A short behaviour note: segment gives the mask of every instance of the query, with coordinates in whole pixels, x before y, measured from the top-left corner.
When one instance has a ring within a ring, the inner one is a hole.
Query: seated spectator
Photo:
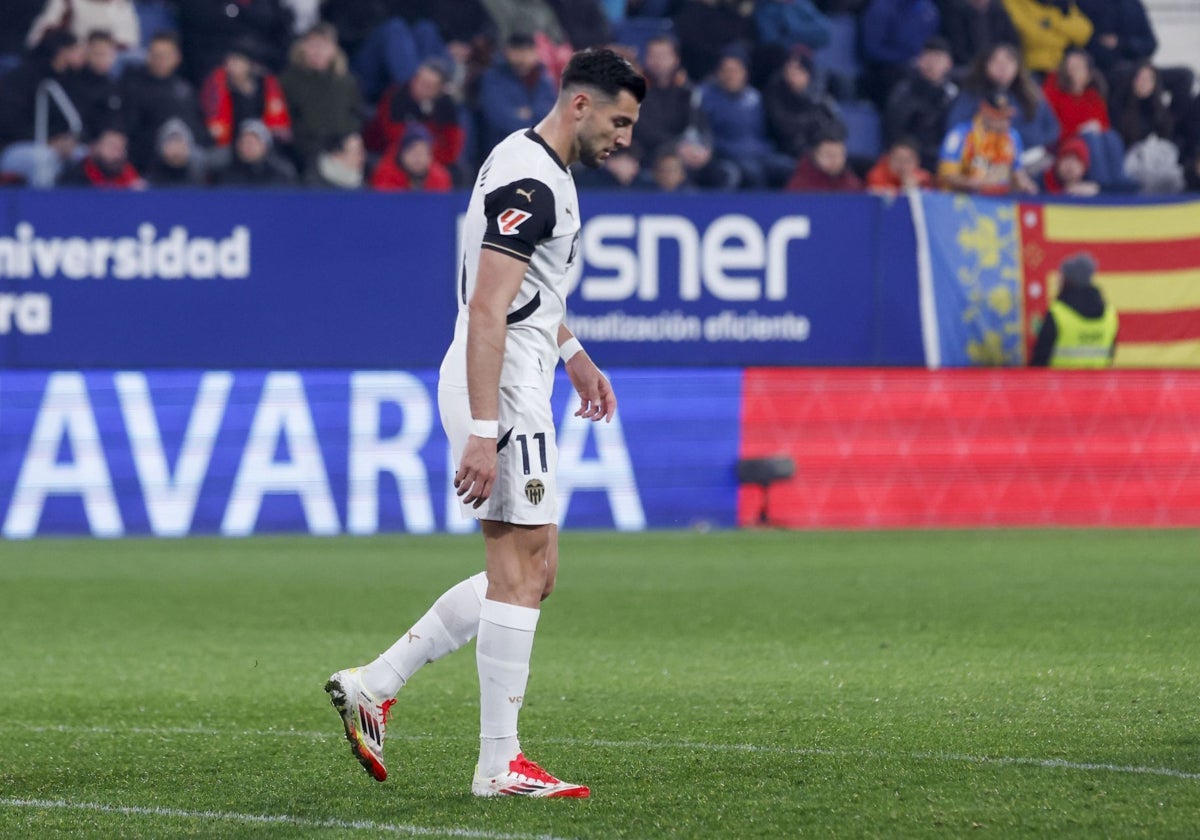
[[[1010,123],[1020,137],[1024,149],[1033,156],[1040,152],[1047,155],[1057,142],[1061,132],[1057,117],[1021,63],[1021,54],[1013,45],[997,44],[977,58],[963,81],[962,90],[952,106],[947,119],[948,126],[971,122],[975,117],[983,100],[993,94],[1003,94],[1015,108]]]
[[[944,189],[987,195],[1003,195],[1015,190],[1034,194],[1037,189],[1022,167],[1021,158],[1023,147],[1020,137],[1011,124],[1015,109],[1005,93],[993,93],[981,102],[973,120],[955,125],[948,133],[943,147],[937,175],[940,184]]]
[[[403,84],[409,80],[420,63],[427,60],[447,58],[447,48],[435,24],[428,20],[407,21],[397,14],[372,29],[352,59],[351,66],[365,97],[373,102],[385,88],[395,84]],[[404,7],[398,5],[394,12],[400,12]]]
[[[732,45],[749,42],[753,36],[753,26],[739,3],[732,0],[682,0],[676,7],[672,18],[677,42],[680,46],[682,64],[690,78],[697,81],[705,79],[714,72],[726,48]]]
[[[665,145],[677,142],[688,128],[704,120],[703,114],[693,106],[693,88],[681,66],[675,40],[670,35],[661,35],[650,39],[644,47],[642,60],[643,72],[647,80],[647,93],[642,105],[639,119],[634,128],[634,140],[652,156]]]
[[[939,32],[940,14],[933,0],[872,0],[861,21],[863,57],[866,63],[866,76],[865,83],[868,95],[881,109],[886,106],[894,82],[902,77],[929,39]]]
[[[819,138],[844,127],[837,113],[837,107],[829,97],[813,89],[813,61],[806,48],[801,47],[793,51],[780,70],[772,77],[764,92],[765,106],[769,130],[778,148],[795,159],[801,158],[813,148]]]
[[[554,12],[563,32],[563,40],[576,50],[607,45],[612,39],[612,30],[605,12],[596,0],[547,0],[548,4]]]
[[[52,97],[49,117],[49,137],[53,138],[71,134],[71,119],[79,121],[79,110],[70,98],[69,92],[85,58],[84,49],[72,33],[54,30],[11,71],[4,76],[0,89],[0,146],[16,141],[32,140],[34,135],[35,101],[39,85],[48,80],[57,84],[62,99]],[[64,111],[64,104],[70,108],[69,114]]]
[[[1004,0],[1005,7],[1019,35],[1026,66],[1034,73],[1045,74],[1054,72],[1062,62],[1064,52],[1071,47],[1084,48],[1091,39],[1093,31],[1092,23],[1077,6],[1075,0]]]
[[[1089,16],[1093,16],[1094,32],[1088,48],[1101,72],[1105,74],[1110,88],[1120,86],[1126,77],[1133,72],[1140,63],[1151,58],[1157,49],[1158,43],[1142,0],[1089,0],[1078,5]],[[1191,66],[1157,66],[1160,82],[1169,95],[1171,115],[1177,124],[1185,121],[1188,108],[1193,97],[1196,75]]]
[[[1058,71],[1047,76],[1042,89],[1046,99],[1055,112],[1061,127],[1061,138],[1066,139],[1081,133],[1105,131],[1111,127],[1106,100],[1108,88],[1103,77],[1094,66],[1090,55],[1082,49],[1074,48],[1067,52]]]
[[[1111,115],[1113,126],[1128,149],[1154,135],[1169,141],[1174,135],[1174,120],[1167,106],[1157,70],[1149,61],[1145,61],[1114,91],[1111,104]]]
[[[481,79],[479,95],[479,129],[481,137],[481,151],[484,155],[512,132],[535,125],[552,107],[557,97],[556,85],[547,74],[539,60],[532,36],[520,32],[511,36],[506,43],[503,60],[488,70]]]
[[[1090,152],[1086,143],[1077,136],[1073,136],[1060,143],[1053,167],[1044,174],[1043,183],[1045,192],[1052,195],[1068,195],[1078,197],[1090,197],[1099,194],[1100,186],[1095,182],[1087,179],[1090,162]]]
[[[368,147],[377,152],[387,149],[402,139],[406,126],[421,123],[433,137],[435,159],[452,172],[460,165],[466,134],[461,122],[458,106],[446,90],[447,76],[444,64],[439,61],[426,61],[420,65],[408,83],[391,87],[379,101],[374,119],[367,132]]]
[[[867,189],[873,193],[890,196],[909,189],[926,189],[932,187],[933,179],[932,173],[921,166],[917,141],[910,138],[901,138],[892,144],[888,151],[882,156],[868,173],[866,179]]]
[[[145,183],[127,159],[127,137],[118,127],[102,128],[90,146],[88,155],[73,166],[63,171],[58,183],[65,186],[76,186],[107,189],[141,189],[145,187]]]
[[[346,58],[338,46],[336,33],[328,23],[318,23],[303,36],[293,48],[290,63],[280,79],[292,125],[294,148],[306,167],[330,142],[359,131],[362,102],[357,82],[349,72]]]
[[[787,184],[787,189],[791,191],[818,192],[857,192],[863,189],[862,181],[848,168],[844,135],[830,134],[819,139],[815,147],[799,163]]]
[[[112,76],[117,57],[117,46],[108,32],[94,31],[87,37],[84,66],[72,77],[69,93],[78,110],[84,126],[84,141],[92,139],[100,128],[113,124],[122,114],[122,102],[119,86]]]
[[[792,159],[774,149],[767,136],[765,108],[760,93],[748,84],[748,63],[745,51],[735,45],[726,49],[722,56],[714,81],[702,85],[698,91],[699,108],[704,112],[712,131],[715,156],[738,169],[741,188],[758,189],[781,184],[795,164]]]
[[[233,139],[234,127],[251,120],[259,121],[271,132],[274,143],[290,141],[292,125],[285,95],[278,80],[255,64],[244,46],[235,44],[228,52],[223,65],[213,70],[205,82],[201,92],[201,101],[208,131],[217,147],[228,147]]]
[[[178,0],[180,30],[188,78],[198,85],[224,62],[231,48],[236,45],[249,60],[274,72],[282,69],[291,40],[292,14],[276,0],[236,0],[232,3],[215,0]]]
[[[939,5],[941,12],[941,30],[950,44],[954,67],[967,68],[980,53],[1000,43],[1015,44],[1019,42],[1019,36],[1001,0],[941,0]]]
[[[948,43],[943,39],[935,36],[925,45],[907,76],[896,85],[890,97],[884,117],[884,136],[889,143],[908,137],[917,143],[921,166],[931,171],[936,168],[941,146],[946,133],[950,108],[959,90],[949,79],[952,63]]]
[[[554,43],[564,43],[566,36],[553,9],[547,0],[481,0],[494,23],[497,31],[498,43],[507,43],[513,35],[541,33]]]
[[[68,30],[82,43],[92,32],[101,31],[109,33],[117,47],[122,50],[137,48],[140,44],[140,26],[134,3],[130,0],[48,0],[29,30],[26,44],[31,48],[35,47],[49,30]],[[8,25],[6,8],[4,25]]]
[[[1151,58],[1157,50],[1158,43],[1142,0],[1077,0],[1079,10],[1093,23],[1093,34],[1086,47],[1101,72],[1108,74],[1122,64],[1136,64]]]
[[[361,136],[356,133],[349,133],[342,137],[327,141],[326,148],[316,157],[314,166],[310,167],[306,179],[306,185],[326,189],[353,190],[360,189],[364,184],[364,173],[366,160],[365,147]]]
[[[683,160],[675,146],[668,145],[661,148],[654,160],[651,170],[651,180],[652,186],[661,192],[671,193],[692,192],[694,188]]]
[[[261,120],[249,119],[239,124],[231,160],[215,174],[215,183],[224,186],[257,187],[290,186],[297,183],[297,175],[292,164],[273,151],[274,141],[272,133]]]
[[[153,188],[185,187],[198,187],[206,184],[207,174],[203,153],[197,146],[192,131],[184,120],[174,117],[166,120],[157,132],[157,142],[153,157],[145,171],[146,180]]]
[[[599,168],[576,167],[574,176],[577,186],[582,189],[619,190],[644,187],[639,179],[641,168],[639,151],[628,147],[616,150],[605,159]]]
[[[155,34],[148,45],[145,66],[129,67],[121,76],[121,91],[123,116],[129,131],[131,160],[138,168],[145,168],[153,157],[161,128],[170,120],[177,119],[185,124],[195,145],[207,147],[211,142],[195,89],[178,72],[182,59],[178,39],[173,33],[165,32]]]
[[[814,6],[811,0],[756,0],[754,18],[760,45],[776,45],[788,51],[800,44],[815,50],[825,46],[830,42],[830,20]]]
[[[415,124],[405,132],[403,138],[389,149],[379,162],[371,178],[371,188],[381,191],[441,192],[452,190],[452,179],[448,170],[433,157],[432,137],[425,128]]]

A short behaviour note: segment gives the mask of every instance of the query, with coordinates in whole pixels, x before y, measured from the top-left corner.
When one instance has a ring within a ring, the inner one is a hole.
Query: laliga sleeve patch
[[[528,262],[538,244],[552,235],[557,219],[553,192],[547,185],[535,179],[522,179],[497,188],[484,197],[484,211],[487,222],[482,247],[498,251]]]
[[[502,235],[510,236],[518,233],[521,224],[532,217],[531,213],[512,208],[508,208],[501,212],[497,218],[497,224],[498,232]]]

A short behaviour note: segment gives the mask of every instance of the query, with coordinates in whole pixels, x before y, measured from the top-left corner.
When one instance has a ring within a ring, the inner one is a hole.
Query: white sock
[[[486,574],[482,572],[457,584],[442,595],[405,635],[365,668],[362,677],[363,686],[375,699],[382,700],[394,697],[415,672],[425,665],[439,659],[470,641],[478,633],[481,606],[487,589]]]
[[[481,725],[479,771],[482,775],[493,775],[507,770],[509,762],[520,753],[517,731],[518,714],[523,703],[529,672],[529,665],[539,610],[485,599],[481,608],[477,649],[477,663],[480,682]]]

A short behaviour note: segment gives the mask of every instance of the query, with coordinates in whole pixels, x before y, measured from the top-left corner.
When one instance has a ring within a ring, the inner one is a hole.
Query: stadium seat
[[[30,142],[23,141],[11,144],[0,153],[0,175],[5,176],[5,181],[20,181],[35,187],[46,188],[53,186],[62,167],[62,163],[58,155],[49,147]]]
[[[856,98],[860,79],[863,73],[863,66],[858,54],[858,19],[848,13],[829,16],[831,26],[829,44],[815,53],[814,60],[815,66],[825,74],[830,93],[840,100],[852,100]]]
[[[672,35],[674,31],[674,25],[671,19],[663,17],[635,17],[626,19],[615,24],[613,40],[617,43],[635,49],[640,57],[643,52],[646,44],[651,39],[660,35]]]
[[[873,104],[865,100],[841,104],[840,115],[847,130],[847,154],[852,159],[874,162],[882,152],[882,130],[881,119]]]

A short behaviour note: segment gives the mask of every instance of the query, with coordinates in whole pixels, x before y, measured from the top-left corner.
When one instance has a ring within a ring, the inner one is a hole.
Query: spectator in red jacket
[[[901,138],[894,143],[867,174],[866,185],[870,192],[883,195],[894,195],[905,189],[925,189],[931,187],[933,179],[929,171],[921,167],[917,141],[910,138]]]
[[[787,185],[789,191],[819,192],[860,192],[863,188],[862,181],[847,167],[847,152],[844,138],[839,134],[831,132],[819,140],[813,150],[800,161]]]
[[[102,130],[91,145],[89,154],[77,164],[63,172],[59,180],[60,185],[115,189],[144,189],[145,183],[133,166],[129,163],[127,155],[127,136],[119,128],[109,127]]]
[[[381,159],[371,178],[371,187],[381,191],[445,192],[451,190],[453,185],[449,171],[435,160],[432,137],[424,127],[418,124],[407,128],[401,140],[392,146]]]
[[[208,130],[216,146],[225,148],[233,142],[234,128],[249,120],[259,120],[266,126],[275,142],[290,142],[292,125],[283,89],[276,77],[267,73],[252,61],[247,49],[236,45],[227,52],[224,63],[211,72],[205,81],[201,93],[201,102]]]
[[[1046,172],[1043,179],[1046,193],[1059,195],[1063,194],[1080,197],[1096,196],[1100,191],[1099,185],[1093,181],[1087,180],[1088,169],[1090,164],[1090,153],[1087,145],[1079,136],[1074,136],[1061,143],[1053,167]]]
[[[465,133],[455,101],[446,91],[448,75],[445,65],[437,60],[430,60],[421,64],[408,83],[394,85],[385,92],[379,102],[374,119],[367,132],[368,148],[377,152],[385,150],[401,140],[408,125],[422,124],[432,136],[434,158],[443,166],[452,169],[459,164],[465,140]]]
[[[1102,131],[1110,129],[1110,119],[1106,102],[1107,88],[1105,81],[1094,65],[1092,58],[1085,50],[1076,48],[1068,51],[1056,73],[1048,74],[1043,86],[1045,97],[1058,118],[1061,128],[1061,137],[1065,140],[1081,132]]]

